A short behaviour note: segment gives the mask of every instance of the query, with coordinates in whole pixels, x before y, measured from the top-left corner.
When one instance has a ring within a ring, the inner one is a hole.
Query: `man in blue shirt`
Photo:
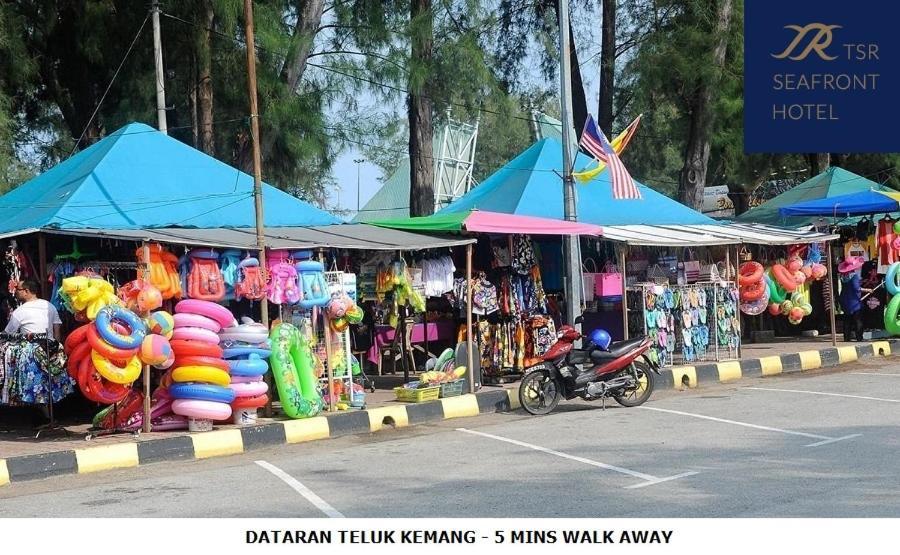
[[[862,291],[868,292],[872,290],[861,288],[861,281],[860,270],[864,262],[863,257],[847,257],[838,267],[842,286],[839,301],[844,314],[843,328],[844,332],[844,341],[849,342],[853,339],[857,341],[863,341],[862,303],[861,298]],[[854,332],[852,337],[851,332]]]

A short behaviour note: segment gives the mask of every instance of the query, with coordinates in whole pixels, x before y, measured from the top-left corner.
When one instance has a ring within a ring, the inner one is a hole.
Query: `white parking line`
[[[332,518],[344,518],[344,515],[337,510],[293,477],[274,465],[262,460],[256,460],[256,464],[272,473],[283,481],[314,505],[326,515]]]
[[[862,375],[883,376],[896,377],[900,377],[900,374],[892,373],[881,373],[871,372],[873,373],[865,372],[850,372],[847,374],[858,375]]]
[[[865,396],[860,396],[854,395],[833,393],[802,390],[783,389],[771,388],[748,387],[743,389],[779,392],[796,393],[849,398],[896,403],[900,403],[900,400]]]
[[[862,434],[854,434],[835,438],[814,434],[748,423],[691,413],[655,407],[641,406],[636,408],[654,411],[674,414],[713,421],[768,431],[822,440],[805,446],[806,447],[815,447],[859,436]]]
[[[545,453],[604,469],[624,474],[643,480],[645,482],[624,487],[627,489],[633,489],[640,488],[697,474],[699,473],[692,471],[666,477],[659,477],[608,464],[577,456],[571,455],[536,445],[504,437],[462,428],[456,428],[457,431],[480,436],[515,445],[528,448]]]

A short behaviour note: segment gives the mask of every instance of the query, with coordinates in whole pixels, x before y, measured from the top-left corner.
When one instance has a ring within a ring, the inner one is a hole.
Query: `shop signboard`
[[[721,185],[719,186],[708,186],[704,188],[704,194],[702,210],[703,213],[712,217],[734,217],[734,204],[728,196],[728,185]]]

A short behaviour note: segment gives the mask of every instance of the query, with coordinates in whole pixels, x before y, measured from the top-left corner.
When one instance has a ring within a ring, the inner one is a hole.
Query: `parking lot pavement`
[[[843,372],[823,372],[754,380],[685,392],[661,392],[642,408],[628,409],[616,405],[602,411],[598,404],[565,403],[551,416],[536,418],[518,412],[447,421],[377,435],[347,437],[325,442],[261,450],[232,458],[154,465],[61,483],[57,478],[11,485],[1,492],[0,516],[119,516],[474,517],[505,516],[534,517],[831,517],[900,516],[900,464],[896,455],[900,450],[900,370],[881,361],[855,364]]]

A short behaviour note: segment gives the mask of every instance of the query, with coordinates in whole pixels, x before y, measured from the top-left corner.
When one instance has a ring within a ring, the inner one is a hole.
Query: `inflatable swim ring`
[[[174,369],[172,373],[172,379],[176,382],[193,382],[206,383],[223,386],[228,386],[230,383],[230,378],[227,372],[214,367],[196,366],[186,366]]]
[[[894,295],[885,307],[884,318],[885,330],[889,332],[891,335],[900,336],[900,320],[898,320],[898,312],[900,312],[900,295]]]
[[[189,366],[205,366],[214,367],[224,371],[229,371],[229,366],[228,362],[220,358],[205,356],[185,356],[176,358],[175,365],[176,367]]]
[[[268,365],[266,361],[261,359],[255,354],[248,359],[228,360],[227,362],[231,374],[237,376],[252,376],[265,374],[268,370]]]
[[[174,315],[174,328],[187,328],[191,327],[207,329],[217,334],[222,328],[218,322],[206,316],[190,313],[178,313]]]
[[[761,280],[763,275],[764,269],[760,263],[753,261],[749,261],[742,264],[739,269],[739,284],[742,286],[753,284]]]
[[[316,378],[313,372],[312,355],[309,345],[297,328],[290,324],[283,323],[273,328],[270,338],[273,349],[270,361],[276,386],[284,412],[291,418],[307,418],[318,414],[324,406],[318,391]]]
[[[177,358],[185,356],[207,356],[217,358],[223,358],[223,349],[216,344],[193,341],[179,340],[172,339],[170,345]]]
[[[141,362],[138,357],[134,356],[123,366],[118,366],[112,361],[104,357],[94,350],[91,351],[91,361],[99,374],[104,378],[116,384],[131,384],[139,377],[142,369]]]
[[[784,266],[780,264],[774,264],[771,269],[772,275],[776,282],[787,292],[793,292],[798,285],[792,273]]]
[[[207,329],[195,327],[176,327],[173,334],[173,339],[178,340],[195,341],[209,343],[214,345],[219,343],[219,336],[214,332]]]
[[[105,342],[113,346],[122,349],[138,349],[147,333],[146,325],[135,313],[123,307],[112,305],[105,307],[98,312],[95,322],[98,332]],[[117,322],[127,327],[129,331],[127,335],[119,333],[113,326],[113,322]]]
[[[208,317],[216,321],[223,328],[230,327],[236,325],[236,321],[230,311],[223,306],[213,302],[195,299],[187,299],[179,302],[175,308],[175,313],[190,313]]]
[[[267,393],[268,389],[268,385],[263,381],[256,381],[258,382],[238,383],[231,383],[229,388],[234,392],[234,396],[239,398],[244,397],[255,397]]]
[[[900,272],[900,262],[889,264],[884,280],[887,292],[891,295],[897,295],[900,291],[900,282],[898,282],[898,272]]]
[[[232,412],[230,405],[222,403],[209,401],[190,399],[178,399],[172,402],[172,411],[176,414],[196,419],[219,420],[224,420],[230,417]]]
[[[187,384],[177,383],[168,388],[170,395],[175,399],[192,399],[210,401],[221,403],[230,403],[235,399],[236,394],[231,388],[205,384]]]

